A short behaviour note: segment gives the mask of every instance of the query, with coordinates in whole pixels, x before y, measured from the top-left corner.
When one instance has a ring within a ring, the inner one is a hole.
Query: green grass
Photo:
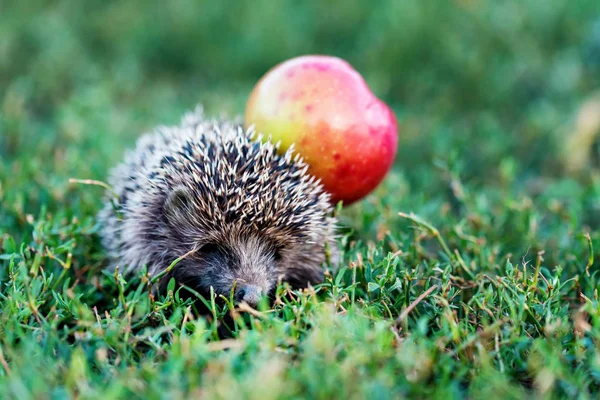
[[[600,253],[600,180],[598,143],[575,148],[566,145],[577,132],[576,115],[582,104],[600,88],[600,4],[597,0],[457,1],[382,1],[377,3],[355,0],[322,1],[187,2],[91,2],[35,0],[0,4],[0,394],[8,399],[119,398],[400,398],[524,398],[596,398],[600,392],[600,310],[598,300]],[[287,294],[287,287],[279,288],[280,302],[251,315],[215,306],[210,317],[200,318],[173,291],[166,297],[149,296],[147,277],[123,277],[102,272],[109,263],[98,241],[96,215],[104,195],[101,187],[69,183],[70,178],[105,180],[107,172],[141,133],[158,124],[176,123],[183,112],[202,102],[208,114],[240,115],[253,84],[266,70],[284,59],[306,53],[334,54],[349,60],[365,77],[374,91],[396,110],[401,126],[398,158],[386,181],[367,199],[341,211],[343,261],[330,267],[327,282],[310,292]],[[219,341],[217,332],[232,315],[230,338]],[[584,159],[583,167],[569,173],[564,166],[574,159]]]

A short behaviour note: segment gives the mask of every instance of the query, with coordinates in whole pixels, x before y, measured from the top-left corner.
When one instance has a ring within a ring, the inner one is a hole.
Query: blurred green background
[[[300,54],[332,54],[347,59],[365,78],[375,93],[393,107],[400,120],[400,141],[395,170],[370,202],[381,202],[406,210],[445,190],[454,176],[475,187],[490,187],[513,191],[536,189],[546,176],[562,176],[560,150],[580,105],[600,87],[600,3],[596,0],[458,1],[266,1],[184,1],[155,2],[129,1],[48,1],[0,2],[0,185],[0,226],[17,235],[27,229],[26,213],[39,213],[41,205],[64,211],[67,217],[94,214],[103,193],[95,188],[70,185],[67,178],[105,179],[108,168],[120,160],[124,151],[143,132],[158,124],[176,123],[183,112],[203,103],[208,114],[234,117],[243,113],[245,102],[255,82],[273,65]],[[555,191],[558,196],[589,188],[566,180]],[[590,204],[582,213],[592,220],[598,204]],[[593,175],[583,173],[583,183],[588,182]]]

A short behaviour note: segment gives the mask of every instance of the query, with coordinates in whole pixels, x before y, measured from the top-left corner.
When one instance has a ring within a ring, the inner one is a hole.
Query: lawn
[[[599,0],[358,1],[216,1],[128,2],[27,0],[0,2],[0,397],[8,399],[349,398],[597,398],[600,393],[600,140],[600,9]],[[202,103],[208,115],[241,116],[253,85],[272,66],[288,58],[312,53],[337,55],[349,61],[363,75],[374,92],[394,109],[400,123],[398,156],[384,183],[363,201],[338,211],[342,227],[339,245],[343,255],[339,265],[327,265],[327,282],[308,291],[291,293],[282,285],[277,303],[246,314],[208,301],[212,316],[199,317],[174,291],[163,297],[150,296],[147,277],[106,273],[109,262],[99,242],[97,217],[105,193],[100,186],[73,183],[71,179],[106,180],[108,169],[120,161],[139,135],[157,125],[178,123],[182,113]],[[218,336],[227,320],[231,330],[224,339]]]

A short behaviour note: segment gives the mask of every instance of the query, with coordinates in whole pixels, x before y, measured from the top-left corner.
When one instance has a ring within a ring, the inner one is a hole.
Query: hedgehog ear
[[[192,201],[192,195],[189,189],[183,186],[176,186],[168,195],[164,205],[164,214],[169,220],[175,223],[186,223],[189,219]]]

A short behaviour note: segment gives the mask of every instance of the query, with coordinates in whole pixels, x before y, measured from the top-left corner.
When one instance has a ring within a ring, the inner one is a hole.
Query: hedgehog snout
[[[236,297],[236,301],[244,301],[252,306],[256,306],[264,293],[263,289],[259,286],[250,284],[244,284],[237,290]]]

